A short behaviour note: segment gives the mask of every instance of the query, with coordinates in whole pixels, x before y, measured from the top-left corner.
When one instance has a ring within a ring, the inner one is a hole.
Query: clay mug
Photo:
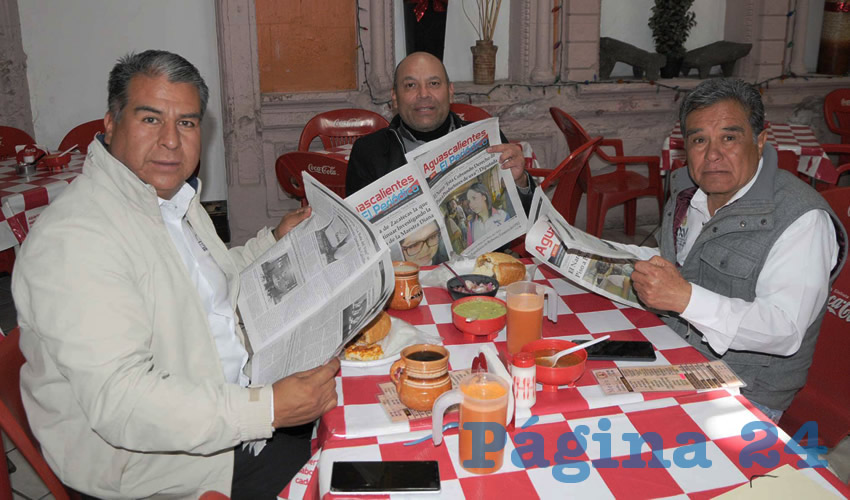
[[[448,371],[449,352],[442,346],[430,344],[414,344],[402,350],[400,359],[394,362],[390,369],[390,377],[396,388],[401,402],[409,408],[420,411],[430,411],[434,402],[443,393],[451,390],[452,386]]]
[[[423,293],[419,281],[419,265],[409,261],[393,261],[393,268],[395,275],[395,288],[389,304],[390,308],[396,310],[408,310],[417,307],[421,302]]]

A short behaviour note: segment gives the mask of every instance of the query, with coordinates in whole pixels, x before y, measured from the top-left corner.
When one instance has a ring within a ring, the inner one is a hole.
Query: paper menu
[[[722,361],[662,366],[606,368],[592,371],[602,391],[607,395],[622,394],[634,392],[648,392],[702,390],[742,387],[746,384]]]

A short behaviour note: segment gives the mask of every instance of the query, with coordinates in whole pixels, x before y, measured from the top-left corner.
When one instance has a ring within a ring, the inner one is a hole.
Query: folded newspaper
[[[251,381],[257,384],[270,383],[296,372],[319,366],[340,353],[345,344],[384,308],[394,288],[394,277],[389,250],[383,240],[365,220],[337,195],[305,173],[303,180],[312,211],[311,217],[297,226],[240,274],[241,289],[238,304],[253,351],[251,366]]]
[[[525,234],[527,221],[511,171],[500,168],[499,154],[487,153],[487,148],[501,143],[497,117],[469,124],[453,131],[442,138],[430,142],[405,155],[408,163],[346,198],[346,202],[373,225],[389,247],[393,261],[413,261],[420,265],[435,265],[452,259],[457,256],[472,257],[494,250]]]
[[[633,254],[597,237],[588,234],[570,225],[554,207],[538,186],[535,192],[529,216],[529,228],[526,238],[526,250],[535,257],[557,269],[564,277],[581,286],[617,302],[633,307],[643,309],[632,286],[631,277],[637,257]]]

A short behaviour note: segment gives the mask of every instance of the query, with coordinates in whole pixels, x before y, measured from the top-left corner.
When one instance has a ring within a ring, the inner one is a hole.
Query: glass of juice
[[[434,404],[432,412],[433,440],[435,445],[442,443],[442,425],[444,412],[451,405],[460,404],[459,453],[459,464],[468,471],[477,474],[488,474],[499,470],[503,464],[506,433],[505,428],[508,422],[507,410],[510,385],[498,375],[486,372],[475,372],[465,377],[460,383],[458,388],[441,395]]]
[[[551,289],[542,285],[528,281],[519,281],[506,286],[507,298],[507,319],[506,332],[508,353],[512,355],[520,351],[524,345],[542,337],[543,308],[545,296]],[[550,300],[557,297],[553,291],[550,295]]]

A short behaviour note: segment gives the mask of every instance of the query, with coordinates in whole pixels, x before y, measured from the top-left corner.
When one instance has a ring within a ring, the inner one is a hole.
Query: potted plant
[[[684,44],[688,37],[691,29],[696,26],[695,13],[689,12],[694,0],[655,0],[652,9],[652,14],[648,22],[649,26],[652,31],[657,53],[667,56],[667,64],[661,68],[661,76],[665,78],[672,78],[678,76],[685,53]]]
[[[490,84],[494,82],[497,45],[493,45],[493,38],[501,4],[501,0],[475,0],[477,11],[478,22],[476,23],[471,19],[466,9],[466,1],[462,0],[462,6],[465,15],[476,31],[478,38],[475,46],[470,47],[473,57],[473,80],[475,84]]]

